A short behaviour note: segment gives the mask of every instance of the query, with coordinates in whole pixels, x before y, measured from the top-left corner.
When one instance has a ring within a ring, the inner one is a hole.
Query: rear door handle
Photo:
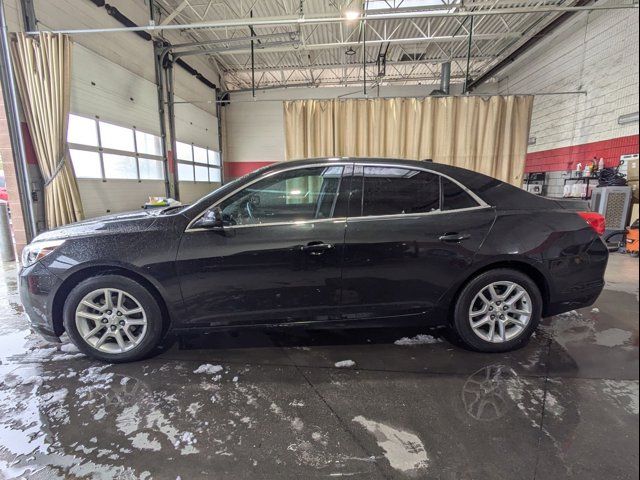
[[[439,240],[443,242],[452,243],[458,243],[471,237],[469,234],[462,234],[455,232],[451,232],[453,233],[446,233],[443,235],[439,237]]]
[[[332,244],[326,243],[319,241],[310,242],[306,245],[301,247],[301,251],[310,255],[318,256],[323,254],[328,251],[332,250],[335,246]]]

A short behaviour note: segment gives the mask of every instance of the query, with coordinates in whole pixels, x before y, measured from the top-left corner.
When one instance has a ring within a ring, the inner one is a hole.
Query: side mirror
[[[194,226],[197,228],[203,228],[216,231],[224,231],[224,226],[222,210],[218,207],[209,210],[198,220]]]

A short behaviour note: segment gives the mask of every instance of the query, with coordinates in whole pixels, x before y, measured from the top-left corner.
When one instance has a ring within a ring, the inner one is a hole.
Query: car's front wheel
[[[70,292],[65,303],[63,313],[65,330],[74,344],[84,353],[100,360],[115,363],[135,361],[145,357],[159,344],[162,334],[162,315],[158,303],[152,294],[144,287],[130,278],[119,275],[101,275],[86,279],[80,283]]]
[[[455,306],[453,324],[457,334],[465,345],[475,350],[486,352],[502,352],[515,349],[525,344],[540,322],[542,311],[542,297],[539,289],[533,280],[522,272],[510,269],[496,269],[482,273],[471,280],[462,290]]]

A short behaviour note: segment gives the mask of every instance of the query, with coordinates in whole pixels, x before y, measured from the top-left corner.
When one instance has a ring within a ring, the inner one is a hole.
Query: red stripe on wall
[[[606,167],[617,166],[621,155],[640,153],[639,136],[633,134],[632,136],[622,137],[601,141],[529,153],[527,155],[525,167],[525,172],[565,171],[574,170],[578,162],[584,164],[594,158],[604,158]]]
[[[275,162],[266,162],[225,162],[225,178],[230,179],[237,178],[263,167],[271,164]]]
[[[37,158],[29,128],[26,122],[21,122],[21,127],[23,135],[26,161],[28,164],[37,165]]]

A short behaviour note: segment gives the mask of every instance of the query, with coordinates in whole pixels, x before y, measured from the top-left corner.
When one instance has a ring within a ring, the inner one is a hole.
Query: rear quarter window
[[[478,203],[466,192],[458,185],[445,177],[441,177],[442,204],[442,210],[446,211],[477,207]]]

